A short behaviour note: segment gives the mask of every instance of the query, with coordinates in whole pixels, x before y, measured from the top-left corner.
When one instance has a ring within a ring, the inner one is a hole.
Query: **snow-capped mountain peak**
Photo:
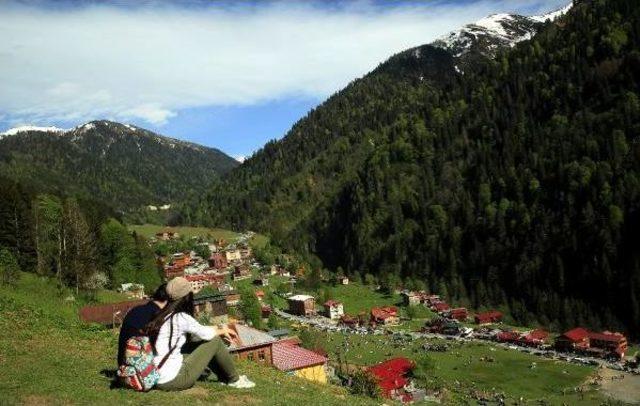
[[[447,50],[455,56],[460,57],[474,50],[488,56],[493,57],[498,49],[513,46],[517,43],[531,38],[539,29],[542,23],[548,20],[552,21],[566,13],[573,6],[570,4],[558,10],[538,16],[526,16],[504,13],[491,15],[475,22],[464,26],[459,30],[451,32],[435,41],[431,45]]]

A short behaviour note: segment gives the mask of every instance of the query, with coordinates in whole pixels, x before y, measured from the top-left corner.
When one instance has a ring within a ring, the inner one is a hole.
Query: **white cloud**
[[[160,126],[184,108],[214,105],[243,105],[297,95],[321,99],[366,73],[391,55],[404,49],[426,43],[451,30],[493,12],[552,7],[561,4],[563,0],[485,0],[469,5],[448,5],[444,3],[411,4],[384,9],[364,2],[329,9],[287,2],[219,8],[201,6],[177,7],[165,2],[143,7],[123,7],[97,4],[73,8],[33,7],[4,2],[0,6],[0,113],[10,121],[46,122],[53,120],[86,120],[95,118],[140,119]]]

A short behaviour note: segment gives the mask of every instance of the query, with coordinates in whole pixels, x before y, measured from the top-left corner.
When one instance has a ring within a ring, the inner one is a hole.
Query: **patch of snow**
[[[239,156],[235,156],[234,159],[239,162],[242,163],[246,160],[247,157],[244,155],[237,155]]]
[[[526,16],[506,14],[494,14],[479,20],[474,23],[466,25],[459,30],[451,32],[434,41],[431,45],[450,51],[457,58],[467,53],[472,46],[478,42],[480,38],[490,37],[492,43],[486,45],[490,55],[494,55],[497,48],[505,46],[512,47],[519,42],[531,39],[536,32],[539,24],[549,20],[553,20],[567,13],[572,8],[572,3],[562,8],[543,15],[535,16]],[[414,55],[419,50],[415,49]]]
[[[46,127],[32,126],[26,125],[28,126],[23,126],[12,128],[4,132],[0,133],[0,137],[7,136],[15,135],[19,133],[32,131],[41,132],[60,133],[64,133],[68,131],[67,129],[63,129],[56,127],[52,126]]]
[[[421,55],[421,50],[420,48],[416,48],[413,53],[413,56],[417,59],[419,59]]]
[[[570,3],[565,6],[557,10],[553,11],[549,13],[538,16],[534,16],[530,17],[532,19],[539,22],[544,22],[548,20],[554,21],[556,19],[562,16],[568,12],[572,7],[574,3]]]
[[[123,124],[126,128],[132,131],[137,131],[137,128],[129,124]]]

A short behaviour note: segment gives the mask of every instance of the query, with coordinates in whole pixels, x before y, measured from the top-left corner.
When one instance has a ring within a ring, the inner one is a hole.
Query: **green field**
[[[528,403],[546,402],[552,404],[601,404],[603,398],[595,391],[585,393],[582,401],[573,389],[583,384],[594,371],[593,367],[588,367],[550,360],[515,351],[493,346],[489,343],[462,343],[440,340],[411,340],[405,341],[395,340],[389,335],[375,336],[343,335],[339,333],[319,333],[332,360],[341,359],[350,364],[363,365],[371,365],[396,356],[404,356],[415,360],[425,353],[431,358],[433,366],[431,373],[435,382],[445,388],[451,395],[450,402],[462,402],[471,401],[466,397],[473,390],[502,393],[512,401],[522,398]],[[424,342],[437,343],[447,343],[450,347],[449,352],[427,352],[421,347]]]
[[[378,404],[368,399],[350,395],[342,388],[328,385],[321,386],[285,374],[273,369],[246,362],[239,364],[240,372],[246,374],[258,384],[255,388],[244,392],[228,389],[214,382],[198,383],[195,388],[184,392],[170,393],[155,391],[143,394],[127,390],[110,389],[110,380],[103,375],[103,371],[114,369],[117,336],[116,332],[96,326],[80,324],[76,313],[80,304],[63,300],[69,295],[69,291],[59,291],[50,279],[41,279],[31,274],[23,274],[17,288],[0,286],[0,371],[0,405],[23,404],[130,404],[135,405],[204,403],[237,405],[250,404],[273,405],[294,405],[305,404],[342,405],[346,402],[356,405]]]
[[[155,236],[155,234],[166,229],[179,233],[180,235],[188,238],[193,237],[209,237],[215,239],[223,239],[230,243],[235,241],[239,237],[239,233],[228,230],[217,228],[195,227],[169,227],[151,224],[146,224],[142,225],[132,225],[128,226],[130,230],[135,231],[139,234],[149,238]]]

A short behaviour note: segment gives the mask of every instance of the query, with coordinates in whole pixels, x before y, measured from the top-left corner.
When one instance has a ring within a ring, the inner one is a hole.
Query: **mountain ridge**
[[[0,175],[33,186],[35,190],[48,193],[77,194],[102,199],[118,210],[128,211],[151,204],[168,203],[182,203],[186,197],[236,167],[239,163],[219,150],[172,138],[166,137],[136,126],[103,120],[96,120],[68,129],[60,129],[53,127],[20,127],[5,131],[0,139]]]

